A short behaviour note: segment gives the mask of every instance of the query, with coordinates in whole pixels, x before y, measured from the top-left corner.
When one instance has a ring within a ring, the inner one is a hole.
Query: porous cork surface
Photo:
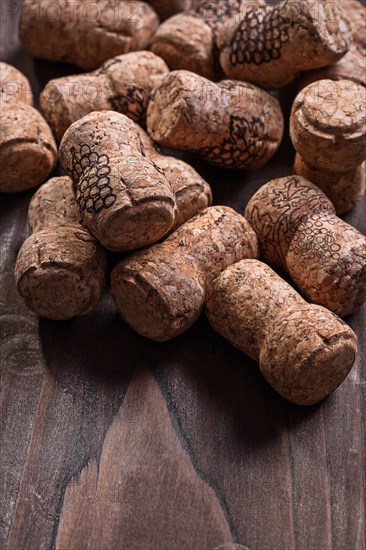
[[[33,96],[30,83],[26,76],[13,66],[4,62],[0,62],[0,106],[6,103],[17,103],[21,102],[33,106]]]
[[[165,22],[159,27],[152,41],[152,50],[165,59],[172,70],[184,69],[199,74],[211,80],[219,80],[223,75],[219,60],[219,52],[217,44],[218,31],[228,18],[238,18],[245,13],[248,6],[253,5],[253,0],[218,0],[210,1],[204,0],[198,2],[196,8],[186,13],[179,14]],[[264,0],[257,0],[258,5],[265,5]]]
[[[267,265],[254,259],[244,259],[229,267],[218,277],[208,289],[206,301],[206,313],[212,327],[236,347],[259,362],[260,369],[269,383],[284,397],[295,404],[310,405],[321,401],[337,388],[347,376],[354,362],[356,351],[356,336],[350,327],[335,315],[323,307],[306,303],[299,294]]]
[[[292,109],[290,121],[290,135],[295,148],[305,161],[315,167],[335,172],[344,172],[355,168],[365,160],[366,156],[366,95],[364,87],[348,80],[322,80],[313,83],[303,89],[295,99]]]
[[[40,103],[43,114],[50,125],[57,140],[60,141],[64,133],[70,125],[92,111],[115,110],[126,115],[134,121],[144,126],[146,121],[146,110],[153,89],[161,84],[163,78],[169,71],[165,62],[159,57],[148,51],[127,53],[108,60],[96,71],[86,74],[68,76],[51,80],[45,87],[40,96]]]
[[[326,307],[338,315],[343,316],[353,313],[366,299],[366,237],[354,228],[336,216],[334,206],[322,191],[306,179],[299,176],[291,176],[270,181],[261,187],[249,202],[245,210],[245,217],[251,224],[258,236],[263,259],[268,263],[284,267],[304,296],[310,301]]]
[[[294,173],[302,176],[316,185],[324,192],[334,205],[337,215],[342,216],[351,210],[362,197],[365,192],[365,179],[366,175],[365,168],[366,164],[364,163],[355,168],[345,172],[335,173],[312,166],[304,161],[301,156],[297,153],[295,157],[294,166]]]
[[[93,309],[100,299],[104,288],[107,266],[105,252],[89,232],[79,222],[80,218],[72,182],[69,177],[57,177],[51,179],[38,190],[30,202],[28,216],[31,235],[24,242],[18,254],[15,270],[15,277],[18,291],[25,301],[27,307],[39,315],[50,319],[63,320],[87,313]]]
[[[203,179],[197,171],[187,163],[174,157],[163,155],[150,137],[142,128],[138,127],[137,129],[141,140],[142,150],[145,155],[156,164],[158,168],[162,170],[170,184],[174,193],[178,211],[176,219],[172,231],[201,211],[212,204],[212,192],[209,183]]]
[[[146,246],[160,239],[173,227],[177,214],[175,197],[170,184],[162,171],[142,153],[141,142],[134,122],[120,113],[109,111],[93,112],[72,124],[65,134],[60,145],[60,162],[75,184],[77,200],[83,220],[93,235],[107,248],[114,251],[128,251]]]
[[[126,1],[101,0],[95,3],[84,0],[77,2],[69,2],[65,0],[56,0],[51,3],[47,0],[25,0],[22,4],[19,31],[19,37],[23,46],[32,56],[53,61],[71,62],[86,70],[96,69],[106,60],[121,54],[144,49],[148,46],[159,24],[159,18],[153,9],[146,3],[138,0]]]
[[[44,182],[55,166],[57,161],[57,147],[49,127],[39,112],[29,104],[18,102],[1,104],[0,121],[0,163],[1,167],[0,176],[0,192],[10,193],[23,191],[35,187]]]
[[[208,208],[181,226],[161,244],[157,244],[143,251],[137,252],[116,266],[111,275],[111,290],[118,309],[122,316],[137,332],[153,340],[164,341],[174,338],[188,329],[202,313],[207,287],[226,267],[243,258],[257,258],[259,253],[256,235],[246,220],[229,207],[215,206]]]
[[[199,153],[202,158],[214,165],[237,169],[254,169],[263,166],[271,158],[278,148],[282,139],[284,123],[280,103],[266,92],[250,84],[231,81],[223,81],[217,84],[188,71],[174,71],[165,77],[162,84],[153,94],[147,110],[147,124],[148,132],[159,145],[175,149],[186,150]]]
[[[266,88],[276,88],[288,84],[302,71],[323,67],[336,62],[347,52],[351,39],[351,28],[348,20],[340,7],[332,1],[322,0],[315,2],[284,0],[278,4],[270,6],[252,6],[239,22],[234,18],[228,20],[219,31],[218,40],[221,67],[228,78],[251,82]]]
[[[161,21],[162,21],[180,12],[189,10],[194,8],[198,2],[198,0],[147,0],[147,3],[155,10],[159,17]]]

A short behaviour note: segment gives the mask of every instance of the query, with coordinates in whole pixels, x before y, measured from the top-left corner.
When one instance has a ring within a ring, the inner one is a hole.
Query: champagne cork
[[[231,81],[224,81],[217,84],[188,71],[174,71],[165,77],[161,86],[156,89],[148,106],[147,121],[148,132],[159,145],[174,149],[186,150],[198,153],[204,160],[215,165],[235,169],[256,169],[266,164],[279,147],[283,134],[284,120],[279,102],[266,92],[250,84]]]
[[[71,125],[64,135],[60,147],[60,162],[75,184],[77,201],[83,221],[95,237],[108,249],[114,251],[128,251],[146,246],[160,239],[173,227],[177,214],[175,197],[170,184],[161,170],[142,153],[141,143],[135,124],[123,114],[109,111],[91,113]]]
[[[126,115],[134,121],[144,126],[146,122],[146,111],[152,90],[161,84],[163,78],[169,71],[167,66],[163,60],[149,51],[142,51],[124,54],[108,60],[97,70],[90,73],[63,77],[51,80],[42,91],[40,98],[41,107],[45,117],[50,125],[57,140],[60,141],[67,128],[74,122],[93,111],[110,110],[115,110]]]
[[[220,62],[225,75],[230,78],[254,83],[265,88],[277,88],[292,82],[300,72],[326,66],[339,60],[348,50],[351,39],[351,30],[349,22],[340,6],[331,0],[301,1],[284,0],[278,4],[269,6],[255,6],[246,12],[239,24],[235,18],[229,19],[219,32],[218,41],[220,52]]]
[[[107,266],[105,252],[88,231],[80,222],[80,217],[71,180],[67,177],[57,177],[51,179],[36,192],[30,203],[28,216],[31,235],[24,242],[18,254],[15,270],[15,276],[18,292],[23,298],[28,308],[40,316],[57,320],[64,320],[72,317],[86,314],[94,308],[100,299],[104,288]]]
[[[147,3],[155,10],[159,17],[161,21],[162,21],[180,12],[189,10],[194,8],[198,1],[199,0],[147,0]]]
[[[296,173],[309,179],[324,191],[334,204],[338,214],[343,214],[350,210],[363,194],[365,186],[363,162],[366,158],[366,95],[365,88],[349,80],[322,80],[313,83],[302,90],[296,98],[293,105],[290,124],[290,133],[294,146],[298,153],[294,168]]]
[[[325,307],[342,317],[352,313],[366,300],[366,237],[354,228],[336,216],[334,206],[320,189],[307,180],[299,176],[290,176],[274,180],[261,187],[248,203],[244,215],[251,224],[259,239],[263,261],[285,268],[298,288],[307,300]]]
[[[152,42],[152,50],[164,59],[172,70],[182,69],[191,71],[212,80],[219,80],[223,75],[219,60],[219,52],[217,44],[217,38],[219,30],[228,18],[240,19],[248,8],[253,5],[253,0],[204,0],[199,2],[195,9],[185,13],[178,14],[162,24],[157,31]],[[257,5],[265,5],[264,0],[254,0]]]
[[[124,319],[139,333],[153,340],[162,341],[170,340],[187,330],[198,318],[202,312],[207,288],[223,269],[240,259],[258,257],[258,248],[256,235],[244,218],[228,207],[215,206],[208,208],[178,228],[168,239],[145,250],[135,253],[116,266],[111,275],[111,290],[118,309]]]
[[[309,304],[267,265],[254,259],[245,259],[224,270],[208,289],[206,307],[207,316],[212,327],[232,344],[258,362],[262,373],[275,390],[288,400],[299,405],[312,405],[324,399],[340,385],[351,370],[356,354],[356,335],[342,320],[322,306]]]
[[[1,167],[0,180],[0,192],[10,193],[24,191],[37,186],[44,181],[56,165],[57,159],[57,148],[50,129],[41,115],[33,106],[33,97],[28,79],[17,69],[1,61],[0,66],[1,79],[0,116],[0,163]]]
[[[23,46],[32,56],[49,60],[73,63],[86,70],[92,70],[97,68],[105,61],[115,56],[133,51],[143,50],[147,48],[159,24],[159,18],[153,9],[146,3],[141,1],[105,0],[98,2],[91,2],[87,0],[81,0],[77,2],[70,2],[66,0],[55,0],[51,3],[47,0],[24,0],[22,4],[19,31],[19,37]]]

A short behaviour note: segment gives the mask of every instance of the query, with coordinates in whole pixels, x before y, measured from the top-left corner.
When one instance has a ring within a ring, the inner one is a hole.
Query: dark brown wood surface
[[[289,404],[272,390],[260,373],[257,365],[213,332],[204,317],[184,335],[166,344],[149,342],[132,331],[117,314],[108,291],[94,313],[64,323],[40,319],[28,311],[16,291],[13,274],[16,255],[27,234],[27,207],[32,194],[0,195],[0,213],[1,433],[0,438],[1,502],[0,548],[15,550],[57,549],[62,550],[235,550],[365,550],[365,433],[366,421],[365,306],[347,320],[360,338],[356,364],[343,385],[321,405],[303,408]],[[253,192],[269,179],[290,173],[293,153],[288,136],[270,165],[253,174],[234,173],[197,164],[199,169],[213,185],[215,204],[228,204],[241,212]],[[20,47],[17,40],[18,2],[1,2],[2,32],[1,59],[15,65],[29,77],[36,95],[49,78],[75,72],[74,67],[32,60]],[[366,230],[365,200],[345,218],[365,234]],[[296,84],[279,93],[287,118],[296,90]],[[111,255],[111,266],[118,260]]]

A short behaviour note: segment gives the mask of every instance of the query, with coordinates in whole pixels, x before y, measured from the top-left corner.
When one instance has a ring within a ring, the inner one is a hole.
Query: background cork
[[[51,179],[38,190],[30,202],[28,216],[31,236],[23,243],[18,255],[15,270],[15,277],[18,291],[29,308],[39,315],[51,319],[62,320],[87,313],[93,309],[100,299],[104,288],[107,267],[105,252],[81,223],[72,182],[69,177],[57,177]]]
[[[106,110],[115,110],[124,114],[136,122],[144,126],[146,119],[146,111],[152,90],[162,82],[163,77],[170,71],[162,59],[148,51],[141,51],[129,53],[115,57],[107,61],[96,71],[85,74],[68,76],[51,80],[45,87],[40,96],[40,104],[45,117],[50,125],[57,140],[60,141],[64,133],[72,123],[93,111]]]
[[[323,67],[335,62],[347,52],[351,39],[351,30],[350,25],[340,6],[332,1],[327,0],[294,2],[289,0],[284,0],[278,4],[270,6],[251,6],[239,23],[235,18],[229,19],[219,32],[218,41],[220,52],[220,62],[225,75],[229,78],[251,82],[266,88],[276,88],[288,84],[302,71]]]
[[[307,304],[299,294],[267,265],[254,259],[245,259],[229,267],[218,277],[208,289],[206,305],[206,312],[212,327],[239,349],[259,362],[260,369],[270,384],[284,397],[290,401],[302,405],[310,405],[321,401],[337,388],[347,376],[354,362],[356,351],[356,335],[344,322],[322,306]]]
[[[310,182],[299,176],[291,176],[270,181],[259,189],[249,202],[245,210],[245,216],[251,224],[258,236],[263,260],[271,264],[284,267],[306,299],[326,307],[340,316],[351,314],[366,300],[366,237],[354,228],[336,216],[334,206],[322,191]]]
[[[177,13],[189,10],[195,7],[199,0],[147,0],[147,3],[151,5],[158,15],[161,21],[162,21],[172,16]]]
[[[76,2],[68,2],[64,0],[56,0],[51,3],[47,0],[24,0],[22,4],[19,32],[19,37],[23,46],[32,56],[53,61],[71,62],[87,70],[95,69],[108,59],[121,54],[144,49],[148,46],[159,24],[159,18],[153,9],[146,3],[138,0],[130,1],[121,1],[105,0],[95,3],[84,0]]]
[[[35,187],[44,181],[56,165],[57,157],[57,148],[50,129],[40,113],[33,106],[33,97],[29,81],[20,71],[1,61],[0,66],[1,81],[0,114],[0,192],[19,192]]]
[[[258,247],[256,235],[244,218],[228,207],[216,206],[208,208],[181,226],[167,239],[162,243],[136,253],[120,263],[113,271],[111,277],[111,290],[118,309],[122,316],[137,332],[153,340],[164,341],[171,339],[187,330],[199,317],[203,309],[207,286],[229,265],[243,258],[258,256]]]
[[[148,106],[147,121],[148,132],[159,145],[175,149],[186,150],[199,153],[202,158],[214,165],[237,169],[253,169],[261,167],[273,156],[280,144],[283,134],[283,117],[280,105],[277,100],[264,91],[250,84],[231,81],[224,81],[217,84],[188,71],[174,71],[165,77],[161,86],[156,89]]]

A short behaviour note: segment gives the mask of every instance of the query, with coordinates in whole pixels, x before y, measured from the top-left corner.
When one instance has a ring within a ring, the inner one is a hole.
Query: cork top
[[[33,96],[30,83],[26,76],[13,66],[4,62],[0,62],[0,104],[23,102],[33,107]]]

